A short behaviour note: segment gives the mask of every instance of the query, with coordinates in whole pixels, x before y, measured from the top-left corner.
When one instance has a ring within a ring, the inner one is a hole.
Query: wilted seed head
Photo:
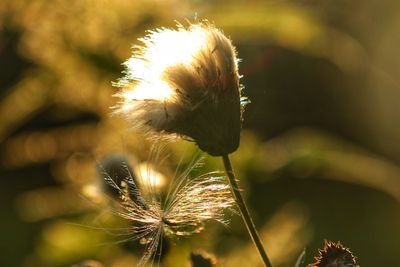
[[[355,257],[349,249],[344,247],[340,242],[334,243],[329,241],[325,241],[324,249],[319,250],[319,255],[315,258],[316,262],[308,266],[311,267],[359,267],[355,261]]]
[[[125,63],[126,69],[126,76],[115,84],[123,89],[117,96],[121,98],[120,104],[116,107],[115,112],[123,114],[134,126],[147,126],[159,132],[174,133],[192,138],[203,151],[215,156],[225,155],[236,150],[239,146],[241,125],[243,112],[247,99],[241,96],[242,87],[239,83],[238,62],[236,51],[231,42],[222,32],[207,21],[195,24],[191,24],[187,27],[178,24],[176,29],[169,29],[163,28],[152,31],[145,37],[141,39],[142,45],[137,47],[132,57]]]
[[[143,257],[139,265],[143,265],[155,257],[156,252],[161,251],[162,239],[165,236],[188,236],[202,231],[206,222],[212,220],[225,223],[223,210],[226,208],[231,208],[234,204],[229,187],[225,182],[225,177],[209,174],[189,179],[188,174],[193,167],[192,166],[176,179],[176,185],[170,188],[168,195],[163,200],[157,192],[152,191],[152,186],[140,188],[137,187],[133,176],[128,173],[123,180],[113,178],[111,175],[102,175],[107,183],[114,189],[118,191],[119,195],[118,203],[120,207],[116,212],[121,217],[128,220],[131,224],[131,231],[132,237],[128,239],[139,239],[146,247]],[[127,169],[131,169],[129,166],[125,165]],[[119,185],[115,182],[119,180]]]

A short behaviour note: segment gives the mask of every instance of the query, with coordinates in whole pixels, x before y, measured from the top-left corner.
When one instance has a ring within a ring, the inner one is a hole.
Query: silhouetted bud
[[[340,242],[334,243],[329,241],[325,241],[324,249],[319,250],[319,255],[315,257],[316,262],[308,266],[310,267],[358,267],[356,262],[355,257],[349,249],[344,247]]]

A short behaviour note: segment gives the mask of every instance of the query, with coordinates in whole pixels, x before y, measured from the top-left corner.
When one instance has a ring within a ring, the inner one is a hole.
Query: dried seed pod
[[[319,251],[319,255],[315,257],[316,262],[308,266],[310,267],[359,267],[356,262],[356,258],[350,250],[342,245],[340,241],[336,243],[329,241],[325,240],[325,244],[323,249]]]

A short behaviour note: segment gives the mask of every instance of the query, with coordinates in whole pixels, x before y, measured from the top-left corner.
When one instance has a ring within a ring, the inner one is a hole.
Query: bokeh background
[[[149,156],[149,144],[136,134],[120,119],[109,115],[115,90],[110,83],[121,77],[122,62],[130,56],[132,44],[148,30],[163,26],[175,26],[175,21],[209,19],[231,37],[242,59],[240,66],[246,93],[252,102],[246,110],[240,149],[233,156],[234,164],[258,227],[275,266],[292,266],[303,249],[307,251],[306,259],[309,264],[325,239],[340,240],[355,253],[361,266],[400,266],[400,89],[400,2],[396,0],[373,1],[317,0],[224,1],[54,0],[0,0],[0,237],[1,266],[13,267],[52,266],[68,266],[89,259],[97,260],[107,266],[134,266],[141,254],[140,246],[117,243],[121,238],[101,228],[119,227],[124,222],[102,212],[107,209],[96,191],[96,161],[107,155],[122,154],[144,162]],[[164,261],[164,266],[187,266],[190,251],[202,249],[215,254],[223,266],[261,266],[238,216],[231,216],[229,228],[210,224],[202,234],[189,239],[173,241]],[[187,142],[176,142],[166,149],[169,153],[168,166],[189,162],[192,154],[199,154],[194,145]],[[220,159],[206,157],[206,166],[202,171],[221,169]]]

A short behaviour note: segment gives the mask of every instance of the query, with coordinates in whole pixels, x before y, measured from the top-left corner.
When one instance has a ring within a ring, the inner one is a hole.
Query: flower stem
[[[257,249],[266,267],[273,267],[265,251],[262,243],[249,212],[244,200],[241,194],[230,160],[228,155],[223,155],[222,157],[226,173],[229,179],[230,184],[232,192],[234,196],[236,203],[239,208],[242,218],[246,225],[247,230],[251,237],[253,242]]]

